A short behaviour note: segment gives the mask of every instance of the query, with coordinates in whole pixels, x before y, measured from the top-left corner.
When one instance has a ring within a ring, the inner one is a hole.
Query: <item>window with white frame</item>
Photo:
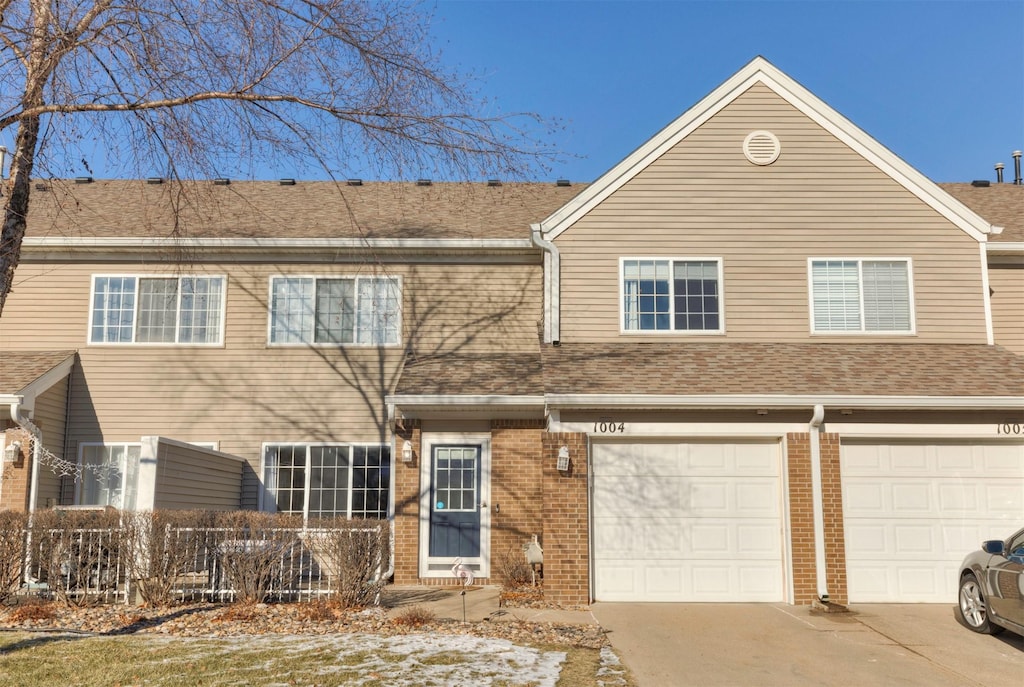
[[[201,345],[223,343],[224,282],[223,276],[205,277],[190,276],[174,277],[148,277],[124,275],[95,275],[93,279],[89,342],[96,344],[160,343]]]
[[[307,517],[386,518],[388,513],[390,477],[390,448],[385,445],[344,445],[273,444],[264,447],[264,510],[303,515]]]
[[[79,465],[81,472],[77,502],[78,505],[101,506],[110,506],[121,509],[132,510],[135,506],[137,491],[138,471],[141,446],[137,444],[126,444],[84,444],[80,446]]]
[[[400,343],[400,323],[401,291],[399,279],[388,277],[360,277],[346,278],[324,277],[276,277],[271,279],[271,306],[269,339],[271,344],[348,344],[391,345]]]
[[[721,333],[723,329],[722,260],[715,258],[657,259],[625,258],[621,260],[622,326],[624,331],[648,331]]]
[[[906,259],[863,259],[829,258],[809,260],[809,276],[811,296],[811,319],[813,332],[909,333],[914,330],[910,262]]]

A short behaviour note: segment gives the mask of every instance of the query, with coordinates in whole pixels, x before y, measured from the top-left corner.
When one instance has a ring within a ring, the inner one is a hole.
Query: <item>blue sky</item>
[[[934,181],[995,180],[993,163],[1003,161],[1012,180],[1012,150],[1024,148],[1024,1],[791,1],[559,2],[439,0],[432,29],[447,63],[478,75],[480,94],[491,98],[502,112],[529,111],[561,120],[566,127],[552,140],[560,150],[575,156],[553,167],[548,177],[591,182],[759,54],[763,56]]]

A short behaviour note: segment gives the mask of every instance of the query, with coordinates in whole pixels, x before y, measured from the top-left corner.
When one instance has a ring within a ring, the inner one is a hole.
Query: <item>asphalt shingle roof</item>
[[[0,393],[18,394],[38,378],[76,353],[72,351],[2,351],[0,355]]]
[[[87,237],[165,237],[176,235],[198,238],[529,238],[529,224],[540,221],[580,192],[585,186],[560,187],[552,183],[509,183],[493,187],[483,183],[436,183],[426,187],[410,182],[366,182],[362,187],[330,182],[299,182],[287,187],[275,182],[236,182],[220,187],[209,182],[189,183],[183,188],[176,183],[148,184],[144,181],[100,180],[90,183],[50,182],[49,190],[32,192],[27,235],[31,237],[64,236]]]
[[[984,345],[855,343],[729,343],[685,342],[667,343],[564,344],[543,349],[545,391],[550,394],[656,394],[679,395],[738,394],[910,396],[1024,396],[1024,359],[1001,347]]]
[[[940,187],[992,224],[1004,227],[1002,234],[989,237],[992,242],[1024,242],[1024,186],[1005,183],[991,185],[987,187],[975,187],[968,183],[941,183]]]
[[[544,391],[540,351],[532,353],[520,353],[442,356],[419,360],[411,359],[407,361],[395,394],[427,395],[542,395]]]

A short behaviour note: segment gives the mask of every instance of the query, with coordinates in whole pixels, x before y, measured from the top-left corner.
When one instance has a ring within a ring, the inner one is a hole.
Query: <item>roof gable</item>
[[[756,84],[762,84],[838,139],[926,204],[977,241],[986,241],[986,235],[993,232],[992,225],[976,213],[954,198],[807,90],[761,57],[757,57],[711,93],[663,129],[565,205],[546,218],[539,226],[546,240],[554,239],[719,112]]]

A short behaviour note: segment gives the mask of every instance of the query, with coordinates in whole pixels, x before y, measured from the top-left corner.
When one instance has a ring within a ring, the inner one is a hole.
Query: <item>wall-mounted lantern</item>
[[[557,470],[562,471],[566,471],[569,469],[570,461],[569,446],[562,446],[559,450],[557,461]]]
[[[3,461],[6,463],[14,463],[19,459],[21,452],[21,445],[20,441],[14,441],[6,446],[3,452]]]
[[[408,440],[405,440],[402,450],[402,461],[405,463],[411,463],[413,458],[413,449],[412,442]]]

